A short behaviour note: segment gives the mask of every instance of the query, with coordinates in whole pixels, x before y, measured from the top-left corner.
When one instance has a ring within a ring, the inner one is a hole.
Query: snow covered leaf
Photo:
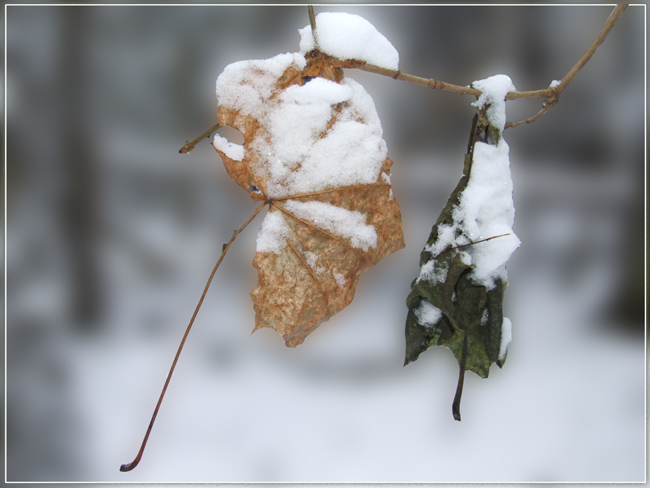
[[[313,52],[306,55],[300,53],[282,54],[270,59],[238,62],[227,66],[217,80],[218,116],[220,125],[230,125],[244,133],[244,145],[236,145],[217,134],[214,143],[230,176],[256,200],[268,202],[269,208],[258,235],[257,250],[253,263],[258,271],[258,284],[251,293],[256,314],[256,329],[269,326],[282,334],[288,346],[297,346],[317,326],[349,304],[353,298],[359,274],[404,245],[399,207],[393,196],[390,181],[391,161],[388,157],[380,123],[372,100],[360,84],[345,78],[341,69],[346,63],[321,53]]]
[[[412,289],[407,299],[408,312],[406,324],[406,364],[417,359],[421,353],[430,347],[444,345],[452,351],[460,365],[459,391],[462,391],[462,381],[465,370],[470,370],[482,377],[487,377],[492,363],[504,364],[511,335],[509,320],[503,316],[502,305],[507,279],[505,264],[520,242],[513,232],[514,211],[508,152],[508,146],[502,136],[505,119],[505,94],[514,88],[509,78],[500,75],[473,84],[484,92],[475,104],[481,111],[475,119],[465,161],[463,175],[434,226],[420,257],[420,275],[412,282]]]
[[[316,16],[318,47],[321,52],[342,60],[358,60],[389,69],[398,70],[399,54],[391,43],[367,20],[357,15],[345,13],[322,12]],[[300,48],[301,52],[308,53],[316,48],[310,25],[309,25],[299,31],[301,36]]]

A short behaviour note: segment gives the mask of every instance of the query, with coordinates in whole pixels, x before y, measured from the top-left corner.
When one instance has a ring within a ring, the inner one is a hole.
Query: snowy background
[[[7,10],[7,478],[11,481],[620,481],[643,481],[645,474],[644,242],[644,6],[630,7],[592,59],[563,94],[558,105],[532,125],[507,130],[517,213],[514,229],[523,243],[510,260],[505,312],[513,324],[513,338],[504,369],[493,368],[488,380],[467,374],[459,424],[450,412],[459,367],[448,349],[434,348],[403,369],[405,302],[427,234],[459,178],[473,114],[472,97],[436,91],[368,73],[348,71],[374,98],[391,156],[394,193],[402,208],[406,247],[361,276],[355,302],[291,350],[275,332],[263,329],[250,336],[254,321],[249,293],[258,278],[251,265],[260,218],[241,235],[223,263],[186,345],[140,466],[128,474],[117,469],[135,456],[178,343],[220,249],[256,206],[229,177],[211,145],[203,142],[190,156],[178,155],[178,148],[216,122],[214,80],[228,63],[298,50],[298,29],[308,24],[307,7],[51,7],[9,6]],[[499,73],[509,74],[518,90],[541,89],[565,74],[602,27],[612,7],[335,7],[315,9],[355,13],[366,18],[398,48],[402,71],[462,85]],[[540,100],[508,102],[508,119],[515,122],[537,112]]]

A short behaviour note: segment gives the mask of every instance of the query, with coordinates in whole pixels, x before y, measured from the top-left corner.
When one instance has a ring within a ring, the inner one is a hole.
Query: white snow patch
[[[505,101],[505,97],[508,92],[516,90],[510,78],[506,75],[499,74],[483,80],[474,81],[471,86],[482,91],[477,101],[473,102],[472,105],[480,110],[487,104],[489,105],[486,114],[493,126],[502,132],[506,122]]]
[[[418,320],[418,323],[424,326],[433,326],[439,321],[443,314],[441,310],[433,305],[429,301],[422,300],[419,306],[415,311],[415,314]]]
[[[507,348],[512,338],[512,324],[509,318],[505,317],[504,316],[501,331],[501,339],[499,356],[498,360],[503,360],[505,357],[507,352]]]
[[[561,84],[561,80],[554,80],[549,84],[549,88],[556,88]]]
[[[346,13],[323,12],[316,15],[316,36],[320,51],[342,60],[355,59],[389,69],[398,70],[399,56],[397,51],[391,43],[369,22],[360,16]],[[301,36],[300,51],[306,53],[314,49],[315,45],[310,25],[298,30]]]
[[[488,289],[494,287],[494,280],[500,278],[507,281],[505,265],[510,256],[520,246],[520,241],[512,230],[515,212],[512,196],[513,186],[510,174],[508,146],[502,138],[497,146],[477,142],[474,149],[474,158],[468,183],[460,198],[460,203],[453,215],[457,222],[463,222],[464,234],[473,242],[505,234],[507,235],[465,247],[465,251],[470,254],[474,265],[473,276],[479,282],[484,283]]]
[[[292,65],[301,70],[307,65],[303,55],[297,53],[286,53],[264,60],[249,60],[236,62],[227,66],[217,79],[216,84],[216,92],[219,105],[230,107],[240,111],[242,115],[248,115],[258,118],[265,113],[265,105],[273,93],[277,80],[288,67]]]
[[[425,246],[425,250],[431,253],[434,259],[449,246],[457,246],[470,243],[469,239],[463,235],[456,236],[458,229],[458,225],[457,223],[453,225],[448,225],[444,224],[439,226],[437,240],[431,245]]]
[[[270,138],[259,138],[254,148],[268,160],[270,177],[267,187],[268,197],[279,197],[312,192],[334,187],[373,183],[377,181],[384,161],[387,155],[387,148],[382,136],[382,128],[372,100],[361,85],[352,80],[346,79],[340,84],[321,78],[316,78],[302,86],[296,85],[288,88],[275,103],[270,103],[264,120]],[[330,124],[335,111],[339,111],[336,123]]]
[[[334,272],[336,273],[333,273],[333,276],[339,288],[343,288],[347,283],[348,281],[343,274]]]
[[[258,233],[256,251],[259,252],[272,252],[279,254],[286,245],[286,238],[290,233],[289,227],[280,211],[269,211],[263,221]]]
[[[326,270],[326,268],[321,266],[317,265],[318,256],[314,253],[309,251],[304,251],[303,255],[306,262],[313,272],[317,274],[320,274]]]
[[[213,145],[216,149],[221,151],[230,159],[238,161],[242,161],[244,157],[244,146],[242,145],[233,143],[219,134],[215,134],[214,138]]]
[[[267,60],[242,61],[227,66],[217,81],[217,96],[219,105],[239,111],[241,115],[255,117],[262,126],[255,140],[246,149],[253,154],[244,154],[244,159],[253,161],[251,169],[255,177],[267,181],[266,194],[271,198],[314,192],[335,187],[374,183],[378,181],[387,152],[380,121],[372,99],[360,84],[348,78],[339,83],[316,77],[302,86],[293,85],[271,99],[278,77],[290,66],[301,70],[305,65],[305,59],[300,53],[279,55]],[[240,156],[239,150],[216,138],[216,147],[227,155]]]
[[[435,257],[422,265],[419,276],[416,281],[416,283],[423,280],[433,283],[431,284],[441,283],[445,281],[447,277],[448,271],[448,267],[439,266],[437,267],[435,266],[436,262]]]
[[[374,226],[366,224],[366,216],[359,212],[349,210],[325,203],[316,201],[302,202],[289,200],[284,203],[284,208],[294,215],[311,223],[320,228],[349,241],[353,247],[362,249],[364,252],[377,245],[377,235]]]

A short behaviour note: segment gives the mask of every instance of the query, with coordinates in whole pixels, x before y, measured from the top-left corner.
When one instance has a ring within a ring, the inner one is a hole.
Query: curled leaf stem
[[[466,360],[468,353],[468,341],[466,333],[465,333],[463,342],[463,346],[460,364],[459,367],[459,376],[456,393],[452,405],[452,413],[455,420],[461,421],[460,406],[464,382],[464,378],[466,367]]]
[[[227,251],[236,238],[257,215],[266,203],[262,203],[247,220],[233,235],[223,250],[207,281],[202,294],[183,336],[173,361],[149,424],[140,448],[134,460],[130,463],[121,465],[120,471],[124,472],[131,471],[139,464],[162,402],[182,350],[196,317],[201,307],[213,279]]]

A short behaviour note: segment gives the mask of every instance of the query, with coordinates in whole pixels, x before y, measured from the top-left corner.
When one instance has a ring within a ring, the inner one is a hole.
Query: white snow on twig
[[[486,114],[492,125],[499,130],[500,134],[503,131],[506,121],[505,97],[509,91],[517,91],[508,75],[499,74],[482,80],[473,81],[472,86],[482,92],[477,101],[473,102],[472,105],[480,110],[485,106],[488,105]]]

